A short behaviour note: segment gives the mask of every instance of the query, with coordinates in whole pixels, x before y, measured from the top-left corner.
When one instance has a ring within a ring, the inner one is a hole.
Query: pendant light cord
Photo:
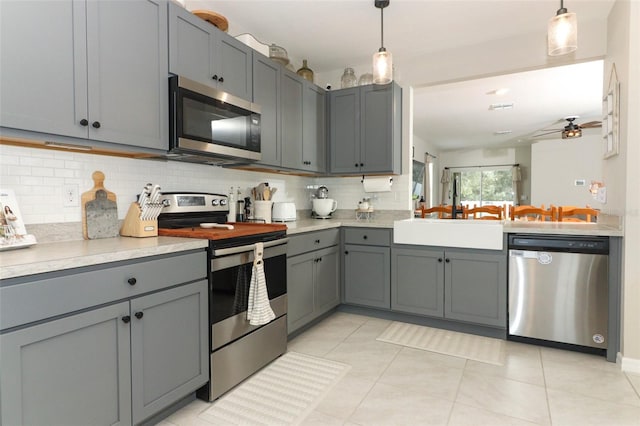
[[[386,50],[384,47],[384,34],[383,15],[384,7],[382,7],[380,8],[381,12],[381,46],[380,50],[382,51]]]

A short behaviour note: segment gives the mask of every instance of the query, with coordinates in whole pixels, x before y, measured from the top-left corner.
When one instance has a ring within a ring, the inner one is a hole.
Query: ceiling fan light
[[[562,133],[562,139],[578,138],[582,137],[582,130],[578,127],[576,125],[576,128],[572,128],[568,130],[563,130]]]
[[[378,52],[374,53],[373,58],[373,84],[386,84],[390,83],[393,79],[393,73],[392,54],[381,48]]]
[[[577,17],[575,13],[568,13],[565,8],[561,8],[556,16],[552,17],[548,23],[548,56],[556,56],[563,55],[577,50]]]

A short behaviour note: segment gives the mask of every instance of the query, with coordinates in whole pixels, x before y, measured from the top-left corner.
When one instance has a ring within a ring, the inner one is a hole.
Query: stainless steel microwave
[[[260,109],[258,105],[205,85],[179,76],[171,76],[169,80],[170,104],[170,138],[168,158],[187,161],[222,165],[245,164],[261,160],[261,149],[260,124],[261,120]]]

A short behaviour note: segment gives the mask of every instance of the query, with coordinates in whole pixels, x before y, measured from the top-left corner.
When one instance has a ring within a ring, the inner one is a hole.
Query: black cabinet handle
[[[127,315],[122,317],[122,320],[125,324],[130,322],[131,319],[130,316]]]
[[[355,163],[354,166],[357,167],[358,167],[358,163]]]
[[[83,118],[83,119],[80,120],[80,125],[83,126],[88,126],[89,123],[88,120]]]
[[[317,238],[314,242],[315,244],[319,244],[320,242],[319,238],[318,240]]]
[[[218,81],[218,76],[217,75],[213,75],[212,78],[213,80]]]
[[[100,122],[96,121],[92,123],[92,127],[96,128],[97,129],[101,127],[101,126]]]
[[[318,262],[322,262],[322,258],[320,258],[319,257]]]
[[[137,283],[137,279],[134,277],[132,277],[127,280],[127,281],[129,284],[133,286],[134,285]]]
[[[446,259],[445,260],[446,263],[450,263],[450,259],[448,258]]]
[[[362,163],[359,164],[361,168],[362,167],[365,165]]]
[[[367,240],[368,238],[367,234],[366,236],[365,234],[363,237],[364,240]]]
[[[442,258],[438,258],[438,262],[441,263],[443,262],[443,259]]]
[[[145,314],[141,311],[139,311],[134,314],[137,319],[141,319],[144,315]]]
[[[344,254],[347,255],[350,253],[347,251],[345,251]]]
[[[224,82],[224,78],[222,77],[220,77],[218,81],[221,83]]]

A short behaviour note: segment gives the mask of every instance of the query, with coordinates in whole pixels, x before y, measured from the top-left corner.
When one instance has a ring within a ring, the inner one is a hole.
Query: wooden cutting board
[[[162,228],[158,229],[158,235],[163,236],[168,236],[217,240],[225,239],[271,232],[287,230],[287,226],[283,224],[240,223],[234,223],[234,229],[230,230],[217,228],[207,229],[199,227],[195,227],[172,229],[166,229]]]
[[[96,171],[91,175],[95,186],[90,190],[83,193],[81,197],[82,220],[83,236],[86,239],[94,239],[115,237],[119,235],[116,195],[112,192],[107,190],[104,186],[105,174],[100,171]]]

